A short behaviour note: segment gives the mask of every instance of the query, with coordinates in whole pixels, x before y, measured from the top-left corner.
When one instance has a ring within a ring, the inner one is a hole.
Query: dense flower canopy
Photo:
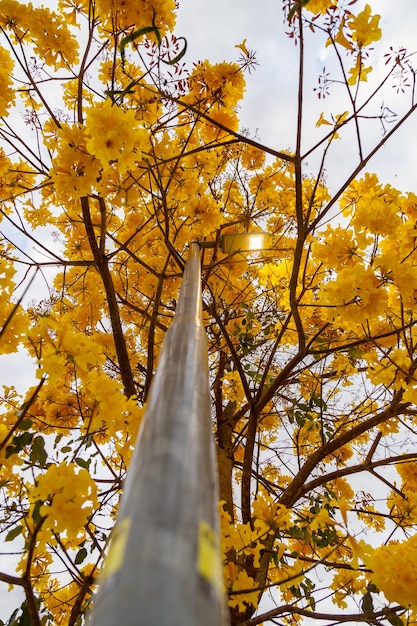
[[[185,38],[175,36],[175,0],[58,0],[48,8],[12,0],[0,3],[0,119],[0,288],[2,296],[0,350],[3,356],[20,350],[30,355],[36,367],[31,388],[21,395],[13,386],[3,386],[0,399],[0,484],[2,496],[1,532],[7,546],[18,554],[16,571],[0,571],[0,583],[23,587],[25,599],[9,624],[82,624],[89,609],[165,333],[172,321],[189,241],[208,239],[216,243],[203,253],[204,321],[208,338],[213,425],[218,457],[224,579],[232,624],[293,623],[316,617],[337,624],[347,610],[354,620],[397,625],[416,623],[416,523],[417,329],[414,309],[417,296],[416,249],[417,195],[396,190],[364,170],[371,153],[384,145],[389,135],[381,136],[368,154],[363,147],[361,124],[373,109],[373,99],[389,80],[413,71],[411,53],[387,54],[386,77],[373,85],[372,46],[381,39],[380,18],[368,4],[356,10],[356,2],[317,0],[276,2],[301,56],[305,30],[335,54],[340,66],[336,78],[319,77],[316,95],[326,98],[334,82],[345,88],[349,110],[322,111],[316,126],[323,136],[303,155],[299,140],[290,151],[267,147],[239,128],[238,107],[246,91],[245,72],[256,63],[245,42],[236,45],[239,59],[214,63],[204,59],[188,67]],[[326,181],[326,163],[339,139],[349,128],[357,139],[357,165],[336,192]],[[263,230],[274,235],[275,248],[261,253],[224,255],[219,247],[220,234]],[[30,286],[47,282],[47,295],[37,301]],[[306,163],[312,153],[321,155],[315,172]],[[299,88],[299,113],[302,120],[303,92]],[[372,97],[361,89],[372,82]],[[412,102],[404,116],[416,110]]]

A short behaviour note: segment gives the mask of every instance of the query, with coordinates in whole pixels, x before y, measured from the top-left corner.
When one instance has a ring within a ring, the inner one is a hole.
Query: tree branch
[[[98,245],[92,224],[88,197],[81,197],[81,203],[83,219],[90,247],[94,257],[95,265],[101,277],[107,298],[108,308],[119,366],[121,377],[125,392],[128,397],[136,395],[136,388],[131,367],[129,354],[128,353],[121,322],[118,304],[110,270],[109,270],[107,258]]]

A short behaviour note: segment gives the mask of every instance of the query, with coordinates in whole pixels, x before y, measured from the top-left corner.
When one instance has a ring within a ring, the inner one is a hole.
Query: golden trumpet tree
[[[9,385],[1,391],[0,444],[1,530],[6,552],[17,553],[16,570],[0,568],[0,584],[22,588],[25,598],[7,624],[76,625],[85,621],[122,489],[163,338],[173,316],[188,243],[199,238],[217,242],[203,254],[204,310],[209,346],[213,426],[218,455],[225,587],[233,626],[299,622],[409,624],[416,622],[417,426],[417,319],[414,311],[417,295],[417,195],[398,191],[364,170],[370,159],[415,110],[412,56],[404,49],[387,51],[385,75],[373,79],[373,44],[381,39],[380,18],[369,5],[326,0],[276,0],[298,54],[299,86],[295,144],[288,149],[264,146],[239,129],[238,106],[245,92],[245,74],[257,61],[245,41],[238,45],[237,61],[187,63],[186,38],[174,35],[176,8],[175,0],[58,0],[45,7],[16,0],[1,0],[0,101],[1,327],[0,350],[3,355],[26,350],[36,365],[31,388],[23,395]],[[275,236],[275,250],[246,255],[222,255],[218,244],[221,233],[266,230]],[[326,167],[336,147],[352,131],[356,162],[338,189],[326,181]],[[304,89],[304,61],[314,45],[325,46],[335,60],[334,74],[319,76],[315,94]],[[329,96],[332,112],[326,107],[316,123],[322,137],[304,148],[304,102]],[[389,109],[380,108],[380,93],[393,80],[407,96],[405,111],[386,127]],[[385,131],[370,147],[366,132],[372,117],[380,120]],[[345,94],[349,109],[342,112],[330,97],[334,84]],[[36,300],[37,287],[47,284],[47,294]]]

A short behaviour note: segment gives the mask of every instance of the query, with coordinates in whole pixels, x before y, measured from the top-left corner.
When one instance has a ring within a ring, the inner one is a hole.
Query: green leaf
[[[10,445],[6,447],[6,458],[9,458],[11,455],[19,453],[25,446],[31,443],[34,435],[28,432],[24,432],[23,434],[13,437],[12,441]]]
[[[23,530],[23,526],[22,525],[18,525],[8,532],[5,539],[6,542],[14,540],[15,538],[21,534]]]
[[[86,435],[88,436],[83,436],[78,439],[81,440],[82,440],[84,444],[85,448],[89,448],[94,443],[94,439],[92,435]]]
[[[19,425],[19,429],[25,431],[30,429],[33,423],[31,419],[27,418],[28,419],[24,419]]]
[[[298,2],[294,2],[294,4],[289,11],[288,16],[288,22],[290,22],[293,18],[296,12],[298,13],[299,9],[299,4]],[[301,0],[301,7],[303,7],[307,5],[310,0]]]
[[[133,81],[129,83],[129,85],[123,90],[106,90],[105,93],[107,95],[111,98],[114,103],[116,103],[116,97],[114,96],[119,96],[120,103],[123,102],[124,97],[126,94],[133,93],[134,91],[133,87],[137,85],[138,83],[137,81]]]
[[[10,617],[8,621],[7,626],[12,626],[10,625],[14,624],[19,611],[19,609],[16,609]]]
[[[356,347],[353,347],[349,349],[348,353],[349,357],[356,359],[358,359],[362,358],[364,353],[363,352],[360,348]]]
[[[313,404],[321,408],[326,411],[327,410],[327,406],[326,402],[322,399],[320,395],[314,393],[311,399]]]
[[[392,626],[404,626],[404,624],[402,620],[398,615],[394,614],[387,616],[387,618],[389,622]]]
[[[182,39],[184,42],[184,46],[182,50],[177,55],[177,56],[172,59],[168,61],[164,61],[164,59],[162,59],[162,63],[166,63],[166,65],[176,65],[174,64],[179,62],[177,61],[181,61],[182,58],[187,51],[187,45],[188,45],[187,41],[185,37],[177,37],[177,40]]]
[[[84,561],[87,556],[87,552],[86,548],[82,547],[78,552],[75,558],[75,564],[80,564]]]
[[[45,503],[41,500],[37,500],[35,503],[34,508],[32,513],[32,517],[35,523],[35,524],[39,524],[42,519],[43,519],[41,515],[40,514],[40,507]]]
[[[30,456],[30,460],[34,463],[39,463],[40,467],[44,468],[47,458],[47,454],[45,448],[45,442],[43,436],[38,436],[33,440],[32,447]]]
[[[363,613],[365,617],[371,617],[374,615],[374,611],[373,600],[371,595],[368,591],[363,597],[362,599],[361,606]]]
[[[158,45],[160,45],[162,40],[160,33],[158,28],[154,24],[151,26],[143,27],[134,31],[129,35],[123,38],[121,42],[119,47],[122,60],[122,64],[124,64],[125,56],[125,49],[127,44],[134,41],[144,35],[150,33],[154,33],[157,39]]]
[[[88,470],[90,465],[91,459],[90,459],[87,461],[79,457],[78,456],[75,460],[75,463],[80,466],[80,467]]]
[[[22,614],[19,621],[19,626],[32,626],[32,622],[29,610],[26,602],[25,601],[22,605]]]
[[[296,411],[294,415],[295,415],[296,423],[297,421],[298,426],[302,427],[305,424],[306,418],[305,414],[299,411]]]

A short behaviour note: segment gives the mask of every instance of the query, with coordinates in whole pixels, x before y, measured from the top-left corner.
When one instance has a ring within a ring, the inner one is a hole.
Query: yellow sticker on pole
[[[127,541],[132,519],[126,518],[117,523],[115,526],[111,540],[108,554],[104,565],[102,577],[103,581],[118,572],[122,567],[125,554]]]
[[[224,590],[222,566],[220,555],[219,541],[217,535],[212,527],[205,521],[200,521],[199,530],[197,565],[198,573],[214,587],[219,594],[222,594]]]

